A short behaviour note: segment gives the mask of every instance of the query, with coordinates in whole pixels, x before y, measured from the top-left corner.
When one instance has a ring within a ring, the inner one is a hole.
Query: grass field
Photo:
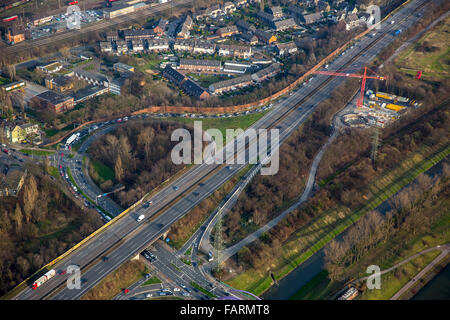
[[[56,152],[52,151],[37,150],[29,149],[21,149],[20,152],[28,155],[45,156],[52,155]]]
[[[181,118],[171,118],[167,120],[193,125],[195,121],[202,121],[202,129],[206,130],[214,128],[220,130],[223,136],[226,137],[226,129],[237,129],[239,128],[245,130],[271,110],[267,110],[262,112],[253,114],[235,117],[225,118],[207,118],[203,119]]]
[[[450,59],[450,39],[448,35],[450,31],[450,17],[448,17],[443,21],[436,25],[433,29],[429,31],[423,36],[412,46],[407,50],[406,50],[396,59],[395,64],[401,71],[415,76],[418,70],[423,70],[423,79],[432,80],[442,80],[450,77],[449,69]]]
[[[115,175],[114,170],[100,162],[93,159],[90,159],[90,163],[91,163],[94,169],[102,180],[105,181],[109,180],[114,181],[115,179]]]
[[[109,300],[118,294],[123,290],[128,287],[132,284],[137,281],[148,272],[148,270],[144,263],[135,260],[133,261],[129,261],[123,264],[116,270],[103,279],[101,282],[85,294],[80,300]]]
[[[316,218],[305,227],[298,231],[294,237],[282,246],[282,255],[272,263],[272,271],[276,279],[280,279],[289,273],[319,250],[326,244],[368,212],[372,210],[413,180],[421,173],[427,170],[450,154],[450,146],[444,143],[444,146],[431,148],[426,147],[410,156],[397,167],[379,177],[368,185],[367,195],[369,200],[358,210],[351,211],[346,208],[337,208]],[[272,280],[267,270],[249,269],[226,282],[231,286],[239,289],[246,290],[259,295],[270,287]],[[428,157],[424,155],[433,155]]]
[[[161,283],[161,280],[157,277],[154,276],[150,278],[141,285],[143,286],[148,285]]]

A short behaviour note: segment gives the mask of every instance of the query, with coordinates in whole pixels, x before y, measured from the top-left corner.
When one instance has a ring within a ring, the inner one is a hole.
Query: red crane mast
[[[364,93],[365,89],[366,80],[369,79],[386,80],[387,78],[388,77],[378,75],[372,70],[367,67],[364,67],[364,74],[345,73],[341,72],[325,71],[316,71],[313,73],[318,74],[333,76],[338,76],[349,77],[358,78],[362,79],[362,83],[361,87],[360,96],[357,101],[357,106],[358,108],[363,106]],[[370,76],[366,74],[368,70],[375,74],[374,76]]]

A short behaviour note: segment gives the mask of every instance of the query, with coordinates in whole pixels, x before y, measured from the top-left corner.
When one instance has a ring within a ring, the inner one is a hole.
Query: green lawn
[[[148,285],[161,283],[161,280],[157,277],[154,276],[152,277],[143,283],[142,286]]]
[[[109,180],[114,181],[115,179],[115,175],[114,170],[100,162],[96,160],[92,159],[90,159],[90,161],[94,169],[102,180],[105,181]]]
[[[187,265],[191,265],[192,264],[190,260],[188,259],[180,258],[181,261]]]
[[[56,152],[54,151],[47,151],[41,150],[25,149],[21,149],[20,152],[28,155],[45,156],[52,155]]]

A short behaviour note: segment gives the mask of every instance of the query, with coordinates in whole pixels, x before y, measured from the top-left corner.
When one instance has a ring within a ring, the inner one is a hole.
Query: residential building
[[[99,43],[100,49],[101,52],[104,53],[109,53],[113,51],[113,49],[112,45],[110,41],[104,41],[106,42],[101,42]]]
[[[278,55],[284,55],[296,53],[298,50],[298,49],[294,42],[290,42],[286,43],[280,43],[276,44],[276,48]]]
[[[274,23],[274,28],[275,28],[277,32],[284,31],[289,29],[293,29],[297,28],[297,25],[292,17],[287,19],[276,21]]]
[[[140,30],[124,30],[123,33],[124,38],[126,41],[131,40],[139,40],[150,39],[154,38],[155,34],[153,30],[149,29],[144,29]]]
[[[217,44],[206,41],[196,41],[193,49],[193,53],[198,54],[207,54],[211,55],[215,53],[216,49],[216,45]]]
[[[208,8],[207,7],[206,14],[213,18],[217,18],[218,16],[223,14],[223,12],[221,8],[220,9],[220,5],[217,4],[212,6]]]
[[[258,43],[258,39],[253,33],[249,32],[244,32],[246,33],[241,33],[240,36],[243,40],[247,42],[251,45],[256,45]]]
[[[191,39],[176,39],[174,43],[174,50],[177,51],[188,51],[192,52],[195,46],[195,41]]]
[[[113,41],[119,40],[119,37],[117,29],[116,31],[112,31],[106,32],[106,40],[110,42]]]
[[[251,64],[249,63],[245,63],[233,61],[228,61],[224,63],[223,72],[234,73],[244,74],[247,70],[247,68],[251,67]]]
[[[323,19],[322,15],[319,11],[319,13],[315,13],[302,16],[304,17],[304,23],[307,25],[313,24],[319,22]]]
[[[301,20],[299,21],[304,21],[303,14],[304,10],[298,6],[296,5],[292,5],[292,4],[288,6],[287,10],[291,16],[291,17]]]
[[[163,76],[175,84],[175,85],[180,86],[183,81],[184,81],[186,77],[182,74],[170,66],[166,66],[163,70]]]
[[[239,20],[236,22],[236,26],[240,32],[254,32],[256,29],[256,27],[252,24],[244,20]]]
[[[263,69],[258,71],[255,73],[251,75],[253,80],[257,82],[261,82],[269,78],[274,76],[279,73],[281,69],[281,65],[278,63],[274,63],[269,66]]]
[[[276,41],[277,40],[276,36],[269,33],[265,31],[258,29],[254,32],[255,35],[258,39],[260,41],[267,44],[270,44]]]
[[[184,92],[198,99],[205,99],[209,97],[209,93],[195,82],[189,79],[185,79],[187,80],[183,81],[180,87]]]
[[[125,75],[123,74],[119,77],[117,77],[113,79],[109,82],[109,92],[116,95],[120,95],[122,94],[122,90],[125,84],[126,80],[128,80],[128,77]]]
[[[40,134],[39,130],[39,126],[37,124],[27,123],[25,124],[19,125],[15,125],[13,129],[7,132],[7,138],[9,138],[10,142],[13,143],[20,143],[30,137],[34,135],[38,135]]]
[[[222,28],[220,28],[215,32],[221,37],[228,37],[239,33],[238,28],[234,25],[230,26],[226,26]]]
[[[244,75],[242,76],[214,83],[209,86],[209,92],[213,94],[221,94],[224,92],[230,91],[245,87],[250,85],[253,84],[253,80],[251,75]]]
[[[257,17],[263,21],[271,26],[275,20],[274,16],[269,13],[263,11],[259,11],[261,12],[258,12]]]
[[[152,40],[147,40],[148,46],[148,50],[153,52],[168,51],[169,49],[169,44],[167,39],[150,39]]]
[[[281,19],[283,16],[282,8],[279,6],[273,6],[269,8],[269,12],[270,12],[274,19]]]
[[[146,40],[131,40],[131,45],[133,53],[134,52],[142,52],[144,49],[144,41]]]
[[[187,15],[181,27],[181,29],[177,36],[178,39],[186,39],[190,37],[190,30],[191,30],[193,25],[193,21],[190,15]]]
[[[224,3],[223,7],[223,11],[227,14],[229,14],[235,11],[236,11],[236,7],[235,4],[229,1],[228,1]]]
[[[61,113],[73,109],[74,105],[74,101],[73,97],[63,95],[53,91],[46,91],[37,95],[31,99],[33,106],[39,108],[46,108],[56,113]]]
[[[168,21],[162,18],[161,18],[156,26],[153,28],[153,32],[159,36],[162,36],[164,33],[168,24]]]
[[[117,54],[124,54],[128,53],[129,48],[128,43],[127,41],[119,40],[117,41],[116,42],[116,48]]]
[[[180,59],[179,65],[179,69],[200,72],[219,72],[221,69],[221,62],[216,60],[210,60],[188,59]]]
[[[233,57],[247,59],[251,57],[253,53],[252,52],[252,48],[249,46],[228,45],[224,45],[222,44],[218,46],[219,50],[218,49],[218,54],[222,56],[231,56]]]

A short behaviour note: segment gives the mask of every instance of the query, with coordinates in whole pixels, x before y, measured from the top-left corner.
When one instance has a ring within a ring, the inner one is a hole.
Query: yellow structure
[[[11,143],[19,143],[25,140],[29,135],[33,134],[37,134],[39,130],[39,128],[37,124],[26,124],[22,125],[16,125],[12,131],[11,132],[10,137]]]
[[[391,104],[387,104],[385,108],[388,109],[398,112],[403,109],[406,107],[404,107],[399,105]]]
[[[385,93],[379,92],[377,94],[376,92],[376,97],[382,98],[388,100],[393,100],[393,97],[390,95]]]

